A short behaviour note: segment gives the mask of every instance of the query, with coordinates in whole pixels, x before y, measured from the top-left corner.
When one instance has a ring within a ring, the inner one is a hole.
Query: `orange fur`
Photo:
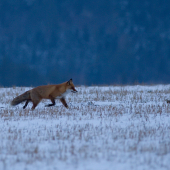
[[[39,86],[32,89],[24,93],[19,96],[18,96],[12,100],[11,105],[13,106],[17,105],[22,102],[25,101],[26,101],[25,106],[24,104],[23,109],[25,109],[28,103],[31,102],[33,103],[32,110],[37,106],[42,99],[50,99],[52,102],[52,104],[48,104],[47,107],[55,105],[55,99],[60,99],[60,100],[65,107],[68,108],[68,106],[65,100],[65,96],[70,92],[77,92],[73,83],[72,79],[71,79],[67,82],[65,82],[61,84],[53,85],[49,85]]]

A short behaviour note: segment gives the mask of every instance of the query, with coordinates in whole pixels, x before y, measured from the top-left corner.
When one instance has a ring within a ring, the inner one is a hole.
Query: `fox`
[[[15,106],[21,103],[22,102],[26,101],[24,106],[23,107],[24,110],[27,106],[29,102],[32,102],[33,104],[31,109],[34,110],[38,104],[39,104],[42,99],[50,99],[52,103],[44,106],[47,107],[53,106],[57,103],[55,103],[55,99],[60,99],[61,103],[67,108],[68,108],[68,104],[67,104],[65,99],[66,95],[70,93],[70,92],[75,93],[79,92],[76,90],[72,80],[71,78],[69,81],[59,84],[49,85],[45,85],[39,86],[27,91],[24,93],[16,97],[11,101],[11,105],[14,106]]]

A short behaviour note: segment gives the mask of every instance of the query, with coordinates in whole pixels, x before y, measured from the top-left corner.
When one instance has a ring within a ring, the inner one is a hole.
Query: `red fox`
[[[72,79],[70,79],[70,80],[61,84],[53,85],[49,85],[39,86],[32,89],[28,91],[27,91],[19,96],[13,99],[11,103],[12,106],[18,105],[20,103],[24,101],[26,101],[25,105],[23,107],[24,110],[27,106],[29,102],[31,102],[33,103],[32,110],[36,109],[35,108],[39,103],[42,99],[50,99],[52,103],[53,104],[49,104],[45,106],[47,107],[54,106],[55,104],[55,99],[60,99],[60,100],[65,107],[68,108],[68,106],[65,100],[66,95],[71,92],[76,93],[77,91],[73,83]]]

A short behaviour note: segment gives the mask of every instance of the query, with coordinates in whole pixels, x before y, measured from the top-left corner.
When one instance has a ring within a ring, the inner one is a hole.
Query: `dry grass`
[[[22,168],[35,167],[38,162],[43,162],[43,166],[47,169],[52,166],[57,168],[57,163],[61,162],[65,162],[69,163],[68,170],[71,163],[72,169],[84,169],[81,165],[82,160],[87,162],[90,160],[94,162],[106,161],[105,167],[110,164],[119,165],[126,164],[127,168],[137,169],[145,159],[147,169],[153,167],[157,169],[163,166],[170,168],[168,161],[170,149],[170,127],[169,123],[170,119],[170,106],[166,102],[170,90],[170,86],[156,87],[135,86],[131,87],[117,87],[78,87],[78,94],[70,94],[67,99],[69,106],[69,110],[62,106],[60,102],[56,100],[56,106],[48,108],[43,106],[51,101],[43,100],[33,112],[31,109],[31,104],[23,111],[22,104],[15,107],[10,107],[9,102],[16,96],[29,89],[24,87],[20,88],[16,87],[10,88],[0,88],[1,103],[0,114],[0,134],[1,136],[0,141],[2,145],[0,145],[0,168],[9,169],[9,162],[13,165],[14,169],[18,169],[18,164],[22,163]],[[136,161],[133,167],[130,165]],[[137,156],[139,159],[135,160]]]

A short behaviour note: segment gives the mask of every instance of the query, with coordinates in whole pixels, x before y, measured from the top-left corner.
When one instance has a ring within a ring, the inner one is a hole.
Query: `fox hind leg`
[[[31,100],[33,104],[32,109],[33,111],[35,108],[39,103],[42,99],[39,95],[38,93],[32,93],[31,96]]]
[[[23,105],[23,109],[25,109],[30,101],[31,100],[27,100],[24,106]]]
[[[33,105],[31,109],[34,110],[37,105],[38,105],[40,101],[36,102],[33,102]]]

